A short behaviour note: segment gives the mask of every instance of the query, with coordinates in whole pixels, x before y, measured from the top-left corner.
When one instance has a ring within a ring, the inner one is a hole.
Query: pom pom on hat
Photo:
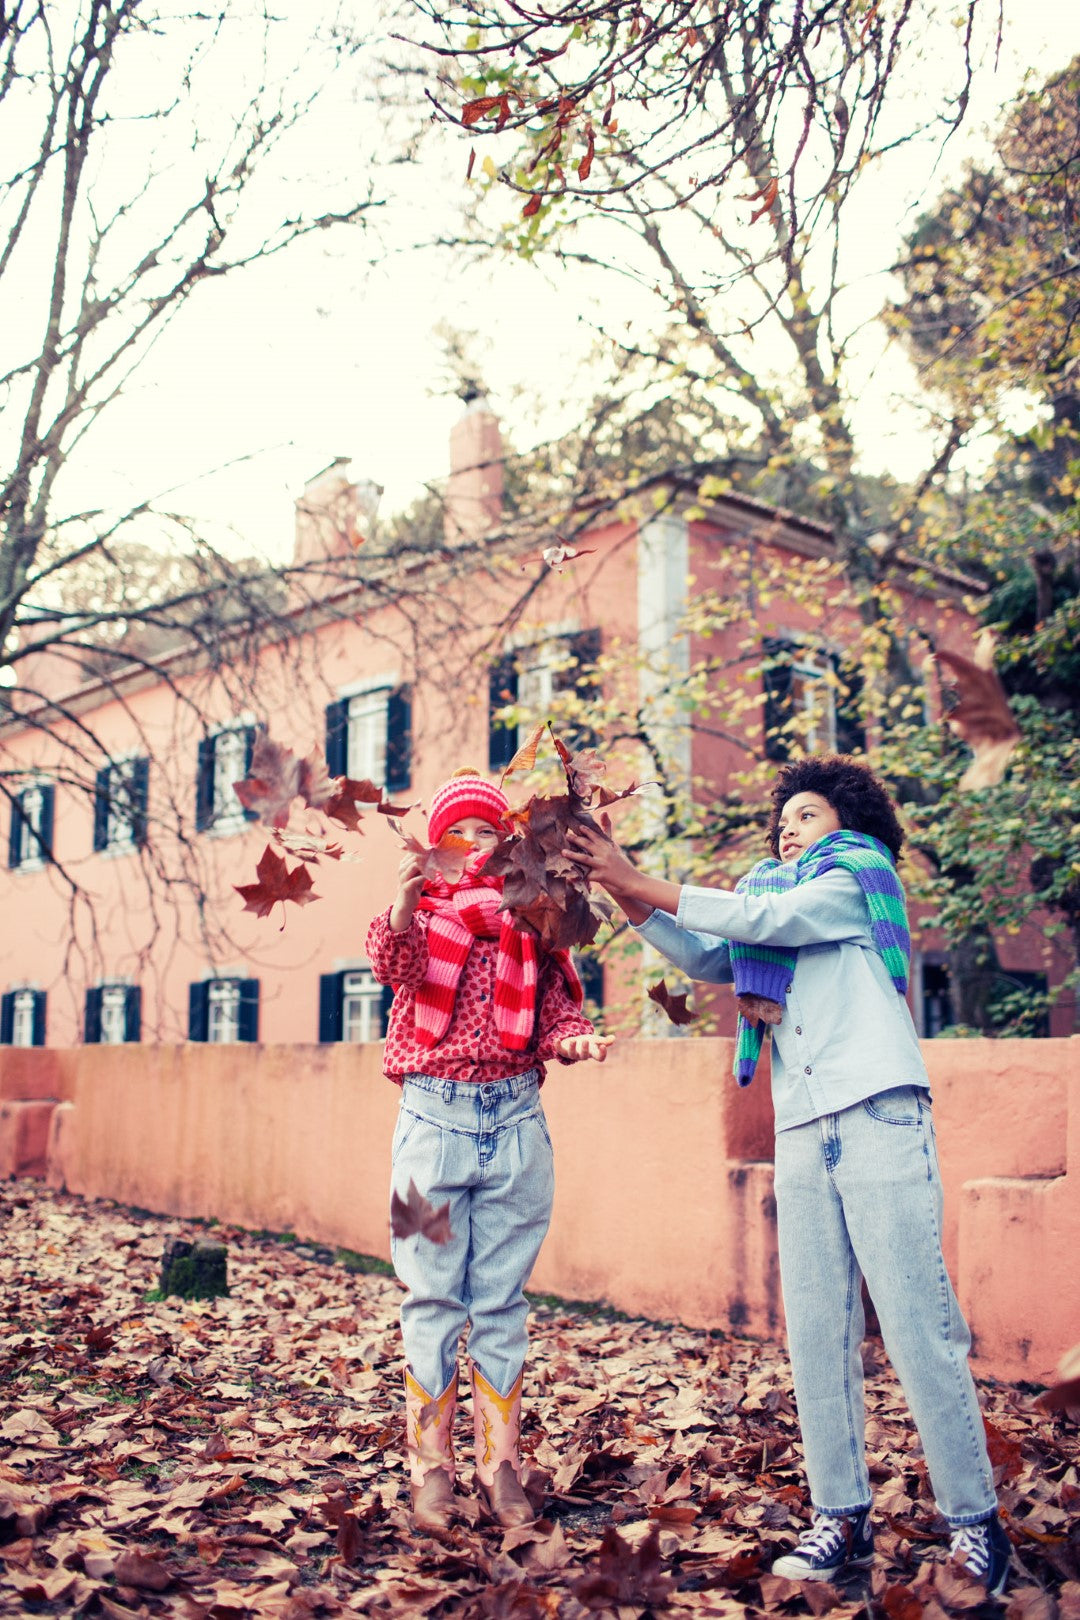
[[[466,817],[478,817],[500,828],[509,811],[509,803],[501,789],[477,774],[469,771],[456,774],[436,790],[432,798],[428,820],[428,835],[432,846],[437,845],[447,830],[457,821]]]

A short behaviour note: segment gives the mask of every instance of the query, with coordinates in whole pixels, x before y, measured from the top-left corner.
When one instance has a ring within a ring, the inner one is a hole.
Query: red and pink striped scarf
[[[458,981],[475,938],[498,940],[494,998],[494,1020],[501,1044],[510,1050],[525,1050],[533,1035],[540,956],[534,938],[515,927],[507,913],[498,913],[504,880],[468,868],[461,881],[453,885],[441,878],[428,881],[417,908],[429,914],[427,970],[415,1000],[415,1027],[417,1038],[425,1048],[432,1048],[447,1032],[453,1011]],[[565,978],[576,1005],[581,1006],[584,1000],[582,983],[566,950],[551,953]]]

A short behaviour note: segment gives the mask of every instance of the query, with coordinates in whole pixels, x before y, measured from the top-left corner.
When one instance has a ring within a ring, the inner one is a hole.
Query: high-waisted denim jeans
[[[781,1273],[795,1391],[812,1501],[821,1513],[849,1513],[871,1504],[871,1492],[865,1456],[863,1375],[860,1348],[865,1326],[860,1287],[864,1276],[879,1318],[884,1344],[901,1383],[919,1433],[939,1511],[954,1527],[975,1522],[994,1512],[996,1504],[982,1418],[967,1358],[971,1339],[945,1268],[941,1247],[942,1193],[927,1094],[918,1087],[901,1087],[776,1135],[775,1176]]]
[[[418,1074],[405,1078],[392,1150],[392,1186],[404,1199],[411,1178],[422,1195],[436,1208],[448,1201],[452,1241],[441,1246],[420,1235],[391,1241],[395,1271],[408,1290],[400,1310],[406,1360],[415,1378],[433,1398],[443,1391],[454,1375],[460,1334],[469,1323],[469,1356],[500,1395],[510,1391],[525,1361],[528,1305],[523,1291],[549,1226],[554,1192],[553,1155],[535,1070],[505,1080],[482,1084],[449,1082]]]

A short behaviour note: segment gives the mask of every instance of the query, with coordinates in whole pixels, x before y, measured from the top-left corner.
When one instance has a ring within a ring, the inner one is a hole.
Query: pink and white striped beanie
[[[459,820],[466,817],[479,817],[503,830],[503,822],[509,811],[509,803],[501,789],[475,774],[461,774],[451,778],[436,790],[432,798],[428,820],[428,833],[431,846],[436,846],[447,830]]]

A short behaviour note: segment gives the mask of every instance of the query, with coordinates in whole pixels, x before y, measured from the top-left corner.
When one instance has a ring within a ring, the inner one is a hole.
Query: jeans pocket
[[[391,1153],[391,1165],[395,1163],[410,1138],[419,1126],[425,1123],[420,1117],[400,1108],[392,1142]]]
[[[922,1119],[923,1106],[920,1100],[919,1088],[909,1085],[885,1090],[864,1100],[863,1107],[870,1116],[881,1123],[910,1127],[919,1125]]]

